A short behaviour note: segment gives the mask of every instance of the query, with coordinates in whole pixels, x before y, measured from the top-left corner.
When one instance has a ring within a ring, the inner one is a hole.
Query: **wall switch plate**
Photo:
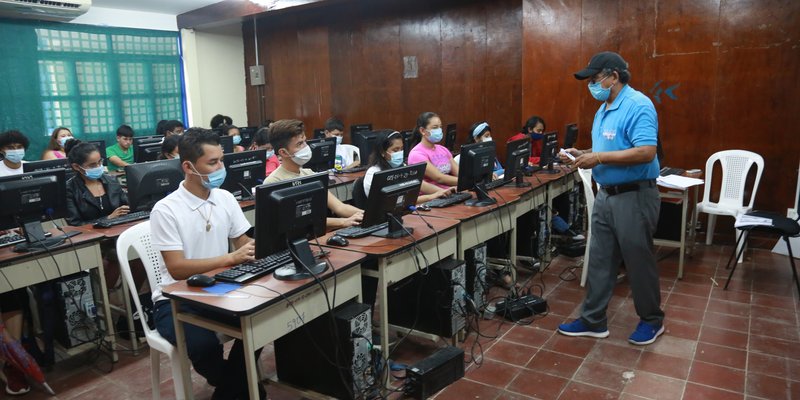
[[[264,65],[254,65],[249,67],[250,81],[250,85],[252,86],[265,85],[264,72]]]

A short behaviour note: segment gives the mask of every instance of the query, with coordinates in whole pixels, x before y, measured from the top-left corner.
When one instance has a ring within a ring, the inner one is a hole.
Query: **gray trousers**
[[[664,313],[660,307],[660,288],[658,270],[653,248],[653,236],[656,230],[660,207],[659,193],[654,181],[640,181],[640,190],[611,195],[602,189],[598,191],[591,218],[590,258],[585,265],[588,269],[587,274],[587,291],[580,319],[588,326],[594,329],[607,328],[607,320],[606,311],[615,286],[620,263],[624,261],[636,311],[641,320],[657,327],[663,323]]]

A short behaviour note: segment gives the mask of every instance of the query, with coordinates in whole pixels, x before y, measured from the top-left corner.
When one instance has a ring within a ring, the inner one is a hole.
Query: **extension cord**
[[[496,314],[503,316],[512,321],[517,321],[531,316],[534,314],[540,314],[547,311],[547,301],[540,297],[533,295],[527,295],[507,301],[496,302],[495,309]]]

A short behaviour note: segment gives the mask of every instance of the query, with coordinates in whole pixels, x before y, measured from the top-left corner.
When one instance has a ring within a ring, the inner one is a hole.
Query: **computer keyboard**
[[[668,167],[663,167],[660,172],[660,176],[677,175],[681,175],[685,173],[684,169]]]
[[[25,242],[26,240],[24,236],[16,234],[7,235],[0,238],[0,247],[3,247]],[[44,236],[48,237],[52,236],[51,232],[46,232]]]
[[[463,202],[473,197],[470,192],[460,192],[451,195],[447,197],[443,197],[432,200],[428,202],[424,203],[425,206],[433,208],[442,208],[452,206]]]
[[[356,226],[352,226],[336,231],[337,235],[347,238],[359,238],[367,236],[372,233],[388,227],[388,222],[383,223],[367,227]]]
[[[493,190],[506,184],[509,182],[503,179],[497,179],[485,184],[485,188],[488,190]]]
[[[110,228],[110,227],[127,223],[145,219],[149,218],[150,212],[146,211],[140,211],[127,214],[116,218],[110,219],[105,218],[95,222],[93,226],[96,228]]]
[[[289,250],[287,249],[255,261],[237,265],[215,275],[215,279],[226,282],[238,283],[242,283],[262,277],[271,273],[275,270],[279,268],[293,263]]]
[[[359,172],[364,171],[369,167],[362,165],[359,166],[347,169],[344,169],[338,172],[343,174]]]

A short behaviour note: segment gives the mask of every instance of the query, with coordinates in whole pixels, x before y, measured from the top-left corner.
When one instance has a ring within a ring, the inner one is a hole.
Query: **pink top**
[[[451,171],[451,166],[452,154],[447,148],[438,144],[432,149],[425,147],[422,143],[418,143],[409,153],[408,158],[408,164],[410,165],[422,162],[429,162],[435,166],[441,172],[449,175]],[[435,185],[441,188],[448,188],[449,186],[440,184],[426,177],[425,181]]]
[[[266,176],[268,176],[276,169],[280,166],[280,162],[277,157],[278,156],[274,155],[267,159],[266,164]]]
[[[62,159],[66,158],[66,156],[63,151],[57,150],[53,150],[53,152],[54,156],[58,159]]]

